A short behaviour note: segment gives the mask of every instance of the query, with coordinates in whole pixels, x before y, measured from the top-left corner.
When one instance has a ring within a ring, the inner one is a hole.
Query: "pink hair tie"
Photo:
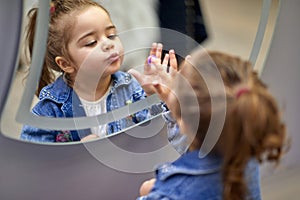
[[[53,2],[51,2],[50,5],[50,12],[52,15],[55,11],[55,6]]]
[[[251,91],[247,88],[241,88],[241,90],[240,88],[236,94],[236,98],[238,98],[245,93],[247,93]]]

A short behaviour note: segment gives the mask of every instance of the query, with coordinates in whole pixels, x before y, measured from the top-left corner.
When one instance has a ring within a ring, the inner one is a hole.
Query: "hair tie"
[[[55,5],[52,1],[50,4],[50,12],[52,15],[55,11]]]
[[[247,88],[242,88],[238,90],[236,94],[236,95],[237,100],[239,97],[245,93],[247,93],[251,91]]]

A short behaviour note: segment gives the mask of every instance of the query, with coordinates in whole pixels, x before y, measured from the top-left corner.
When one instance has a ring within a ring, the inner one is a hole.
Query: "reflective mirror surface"
[[[267,54],[276,20],[278,8],[278,1],[269,1],[270,7],[263,7],[263,1],[253,1],[241,2],[233,0],[225,3],[217,1],[200,1],[203,14],[203,21],[207,29],[208,37],[201,43],[205,48],[219,50],[227,51],[245,58],[249,58],[253,50],[253,46],[257,39],[257,33],[262,19],[261,15],[263,12],[268,15],[266,30],[262,33],[265,33],[260,48],[255,51],[259,51],[259,55],[255,61],[255,66],[259,72],[263,67],[265,55]],[[125,50],[125,58],[121,70],[126,71],[131,68],[138,68],[141,70],[150,49],[151,42],[159,41],[159,34],[161,31],[157,28],[148,29],[151,26],[158,26],[158,19],[154,20],[156,14],[153,10],[155,3],[136,5],[142,7],[147,7],[152,11],[148,13],[149,20],[139,22],[139,18],[133,17],[135,20],[124,22],[126,21],[120,19],[121,13],[117,14],[118,6],[108,1],[103,3],[111,13],[111,17],[117,28]],[[38,101],[36,96],[31,96],[30,106],[27,100],[22,99],[24,88],[27,84],[29,67],[20,62],[20,65],[15,75],[13,84],[10,91],[9,99],[4,111],[1,123],[1,129],[6,136],[19,139],[21,130],[25,121],[40,125],[44,123],[46,127],[49,126],[56,130],[54,126],[58,126],[59,122],[43,119],[38,119],[24,120],[29,118],[30,113],[25,113],[23,103],[27,102],[26,108],[29,112],[35,106]],[[84,126],[78,125],[82,122],[75,122],[75,126],[80,129],[89,128],[98,123],[102,124],[101,119],[107,118],[104,113],[102,117],[91,120],[86,119]],[[27,0],[25,3],[24,16],[32,5],[34,5],[34,1]],[[138,14],[142,10],[132,12],[133,16]],[[188,52],[179,52],[183,58]],[[16,120],[18,113],[21,114],[19,122]],[[167,44],[166,49],[174,47]],[[60,127],[64,127],[66,123],[62,122]],[[32,89],[36,83],[30,83]],[[129,123],[126,128],[136,123]],[[112,118],[110,121],[117,117],[111,114]],[[159,102],[155,98],[152,103]],[[26,18],[24,17],[24,27],[26,23]],[[19,111],[20,105],[23,110]]]

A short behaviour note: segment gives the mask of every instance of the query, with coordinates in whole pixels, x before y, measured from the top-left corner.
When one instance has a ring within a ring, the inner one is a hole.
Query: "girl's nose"
[[[114,48],[114,44],[112,40],[111,42],[111,40],[106,38],[107,39],[104,39],[102,46],[102,50],[105,52],[110,50]]]

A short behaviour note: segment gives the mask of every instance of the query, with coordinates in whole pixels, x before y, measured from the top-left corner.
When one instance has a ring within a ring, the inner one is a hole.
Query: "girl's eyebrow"
[[[83,39],[89,36],[94,34],[96,31],[92,31],[90,32],[89,32],[85,34],[81,37],[78,39],[78,43],[79,42]],[[106,31],[108,31],[112,29],[116,29],[115,25],[110,25],[106,27],[105,30]]]
[[[107,26],[105,30],[108,31],[106,30],[116,29],[115,25],[110,25],[108,26]]]

